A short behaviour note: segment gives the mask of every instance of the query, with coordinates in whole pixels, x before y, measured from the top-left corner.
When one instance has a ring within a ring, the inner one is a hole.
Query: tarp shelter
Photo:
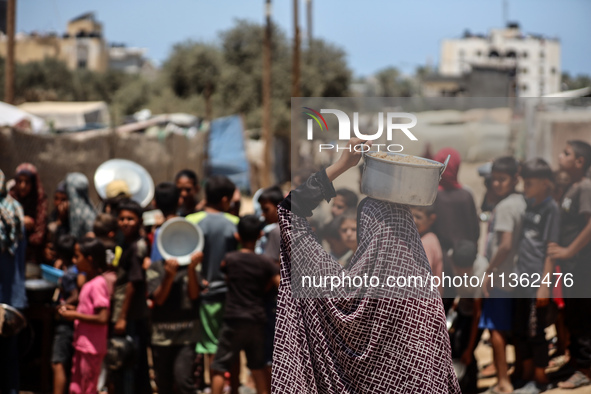
[[[208,146],[208,173],[211,175],[224,175],[231,179],[239,189],[243,190],[250,191],[250,174],[249,163],[246,154],[243,124],[240,116],[235,115],[214,120],[211,123]]]
[[[108,108],[106,103],[102,101],[94,102],[37,102],[25,103],[19,106],[20,109],[42,118],[56,130],[81,130],[87,128],[99,128],[99,125],[109,126],[110,122],[110,118]]]
[[[15,106],[0,101],[0,126],[8,126],[23,129],[28,129],[28,127],[19,127],[24,121],[29,123],[30,129],[33,133],[39,134],[48,132],[49,129],[43,119],[37,116],[31,114]]]

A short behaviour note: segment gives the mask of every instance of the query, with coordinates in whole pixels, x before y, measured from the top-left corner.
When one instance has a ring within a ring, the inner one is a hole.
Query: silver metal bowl
[[[420,158],[431,164],[404,163],[372,156],[371,153],[363,153],[364,163],[361,187],[361,192],[368,196],[379,200],[417,206],[427,206],[432,205],[436,198],[440,179],[447,166],[450,156],[442,163],[428,159]],[[395,153],[386,153],[392,156],[409,156],[403,154]]]

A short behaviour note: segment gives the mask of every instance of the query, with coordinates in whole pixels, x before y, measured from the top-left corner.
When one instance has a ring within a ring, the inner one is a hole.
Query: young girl
[[[107,336],[110,301],[110,289],[112,289],[112,278],[101,274],[106,270],[106,255],[105,248],[98,239],[84,238],[75,245],[74,262],[77,266],[79,271],[86,274],[87,281],[82,287],[79,297],[79,303],[77,309],[69,305],[63,306],[59,311],[64,318],[75,321],[74,326],[74,346],[75,352],[72,365],[72,375],[70,387],[70,392],[75,394],[80,393],[96,393],[98,379],[100,374],[102,361],[107,349]]]

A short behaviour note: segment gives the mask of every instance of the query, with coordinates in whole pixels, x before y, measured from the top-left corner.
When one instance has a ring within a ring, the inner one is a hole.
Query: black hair
[[[104,237],[108,237],[108,234],[113,231],[116,231],[118,227],[117,218],[111,214],[107,213],[100,213],[96,218],[93,225],[93,231],[96,237],[99,238]]]
[[[258,204],[262,204],[265,202],[269,202],[276,206],[282,202],[284,198],[282,190],[279,186],[274,186],[264,189],[258,199]]]
[[[83,237],[78,243],[81,254],[86,257],[92,257],[92,262],[96,270],[100,272],[107,270],[106,255],[106,250],[104,245],[98,239],[94,238]]]
[[[256,241],[259,237],[264,224],[257,215],[244,215],[240,220],[237,227],[238,233],[240,237],[242,242],[252,242]]]
[[[549,164],[544,160],[540,158],[534,158],[523,163],[521,169],[520,173],[521,177],[525,179],[534,178],[547,179],[553,181],[554,179],[554,175],[552,170]]]
[[[336,225],[335,227],[339,238],[341,237],[340,230],[340,228],[346,220],[353,220],[357,225],[358,223],[358,212],[357,212],[354,207],[353,209],[348,209],[342,214],[335,218]],[[357,242],[359,242],[359,235],[357,238]]]
[[[591,146],[586,142],[579,140],[570,140],[566,143],[571,146],[574,152],[576,158],[582,157],[584,160],[583,172],[587,171],[591,165]]]
[[[180,190],[171,182],[162,182],[156,186],[154,195],[155,199],[156,207],[161,210],[165,217],[172,214],[176,213],[178,207],[178,203],[180,195]]]
[[[323,226],[319,231],[319,234],[322,239],[340,239],[340,235],[339,231],[340,225],[339,217],[334,218]]]
[[[510,156],[505,156],[495,159],[493,162],[491,172],[500,172],[509,175],[513,177],[517,175],[519,171],[519,162],[514,157]]]
[[[428,216],[430,216],[434,214],[436,214],[435,206],[433,203],[432,205],[426,206],[411,206],[411,209],[414,209],[420,211],[424,213]]]
[[[72,261],[75,251],[76,238],[69,234],[64,234],[58,237],[54,247],[58,258],[62,259],[67,266],[71,265]]]
[[[176,174],[175,179],[175,184],[180,178],[185,177],[189,178],[194,184],[196,186],[198,186],[198,177],[195,172],[189,169],[183,169]]]
[[[217,206],[222,200],[225,197],[231,200],[236,188],[235,184],[227,177],[222,175],[216,175],[208,178],[206,182],[205,191],[207,204],[213,206]]]
[[[472,268],[477,256],[477,246],[475,242],[468,240],[461,240],[456,242],[452,250],[451,259],[454,265],[460,268]]]
[[[337,196],[342,196],[345,201],[346,206],[349,208],[356,208],[358,203],[358,197],[356,193],[346,188],[341,188],[335,191]]]
[[[143,211],[143,209],[138,203],[132,200],[128,199],[122,201],[121,202],[118,207],[118,212],[124,211],[129,211],[135,214],[138,218],[141,223]]]

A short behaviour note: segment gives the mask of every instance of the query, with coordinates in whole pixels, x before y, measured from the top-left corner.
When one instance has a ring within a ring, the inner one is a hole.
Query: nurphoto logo
[[[384,116],[383,112],[378,112],[378,130],[372,134],[365,134],[360,131],[359,126],[359,112],[353,112],[353,132],[356,137],[361,139],[374,141],[382,137],[384,130],[384,123],[386,123],[386,139],[392,142],[394,131],[398,130],[403,132],[410,140],[414,141],[418,140],[409,129],[417,125],[417,117],[410,113],[389,112]],[[308,107],[302,107],[307,111],[303,111],[304,114],[310,117],[307,121],[307,140],[313,140],[314,134],[314,124],[315,122],[323,133],[323,138],[327,137],[325,131],[329,131],[327,123],[322,114],[332,114],[336,116],[338,123],[338,141],[347,141],[351,139],[351,122],[349,116],[343,111],[335,109],[320,109],[320,112]],[[383,146],[388,152],[402,152],[403,146],[399,144],[373,144],[379,152]],[[319,151],[336,149],[337,152],[344,149],[351,149],[346,147],[328,143],[321,143],[319,146]],[[364,148],[363,144],[352,148],[361,152]],[[409,119],[411,122],[399,123],[401,119]]]

